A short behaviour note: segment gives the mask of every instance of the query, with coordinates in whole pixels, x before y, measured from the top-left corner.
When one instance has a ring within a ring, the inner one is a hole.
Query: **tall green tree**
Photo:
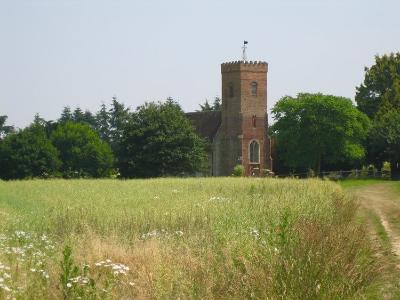
[[[7,134],[12,133],[14,131],[14,127],[9,125],[6,125],[6,122],[8,117],[5,115],[0,115],[0,140],[4,138]]]
[[[293,171],[312,169],[319,175],[322,165],[329,165],[346,161],[354,163],[363,159],[365,152],[363,143],[367,136],[370,125],[368,117],[355,108],[350,99],[322,94],[300,94],[295,98],[287,96],[279,100],[273,108],[272,112],[275,122],[270,128],[277,142],[277,153],[284,165]]]
[[[109,111],[109,134],[110,136],[109,141],[112,149],[114,153],[119,153],[120,146],[124,128],[129,120],[130,114],[130,110],[122,103],[118,101],[116,97],[113,97],[110,110]],[[118,161],[118,156],[117,159]]]
[[[88,110],[83,111],[80,107],[77,107],[74,111],[72,115],[72,121],[79,123],[87,124],[93,128],[97,127],[96,126],[96,119],[94,115]]]
[[[95,119],[96,117],[96,130],[99,134],[102,139],[103,140],[110,144],[111,140],[110,119],[110,115],[105,104],[103,102],[100,109],[100,110],[96,113]]]
[[[200,104],[200,110],[196,110],[200,112],[209,111],[217,111],[221,110],[221,100],[219,97],[215,97],[214,100],[214,102],[210,105],[207,99],[206,100],[204,104]]]
[[[32,177],[46,177],[57,174],[59,168],[61,163],[58,156],[58,152],[47,137],[44,127],[33,123],[32,125],[16,133],[11,134],[7,136],[0,145],[0,177],[4,179],[20,179]]]
[[[122,177],[148,177],[175,176],[184,173],[189,174],[201,170],[206,159],[205,148],[205,141],[196,135],[190,122],[184,114],[180,106],[173,99],[169,99],[164,103],[146,103],[145,105],[138,107],[136,111],[132,113],[128,124],[124,128],[122,135],[122,141],[119,156],[118,166]]]
[[[373,119],[380,109],[386,104],[398,109],[400,108],[400,53],[393,53],[389,55],[377,56],[375,58],[375,64],[369,68],[365,68],[365,76],[364,81],[357,89],[355,100],[356,100],[358,109],[365,113],[372,119]]]
[[[358,109],[364,112],[369,116],[373,123],[373,128],[369,137],[367,149],[368,153],[367,157],[369,163],[373,163],[377,168],[381,168],[384,161],[389,161],[391,165],[392,178],[397,180],[400,176],[400,158],[398,154],[396,145],[400,143],[400,135],[397,135],[397,129],[395,121],[400,112],[400,53],[392,54],[375,57],[375,64],[369,68],[365,68],[365,75],[364,82],[358,87],[355,99],[357,103]]]
[[[71,108],[69,106],[65,106],[62,111],[60,118],[58,119],[58,123],[64,123],[69,121],[73,121],[73,113],[71,112]]]
[[[60,158],[62,162],[61,169],[65,177],[78,177],[82,176],[97,177],[105,177],[110,175],[113,167],[113,155],[109,145],[106,142],[102,141],[98,135],[89,125],[80,123],[71,122],[67,122],[58,125],[51,136],[51,140],[60,153]]]

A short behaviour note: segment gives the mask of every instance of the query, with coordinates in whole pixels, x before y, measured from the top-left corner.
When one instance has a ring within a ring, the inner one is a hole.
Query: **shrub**
[[[232,176],[236,177],[240,177],[244,176],[244,166],[242,165],[236,165],[233,170]]]

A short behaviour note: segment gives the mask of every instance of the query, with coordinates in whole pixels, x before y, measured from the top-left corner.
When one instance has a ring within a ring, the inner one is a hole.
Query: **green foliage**
[[[205,152],[205,142],[200,137],[196,135],[189,120],[187,119],[179,105],[170,98],[164,103],[157,103],[151,102],[137,108],[136,112],[132,113],[128,123],[121,134],[122,140],[120,150],[118,153],[119,160],[118,165],[122,177],[145,177],[176,176],[184,173],[189,174],[202,169],[206,157]]]
[[[242,165],[236,165],[233,170],[233,171],[232,175],[236,177],[240,177],[244,176],[244,166]]]
[[[361,161],[365,154],[362,142],[366,139],[370,125],[369,118],[354,107],[350,99],[322,94],[299,94],[296,98],[285,96],[277,102],[272,110],[276,122],[271,127],[271,131],[277,142],[277,155],[290,170],[307,170],[311,168],[318,174],[324,164],[332,164],[346,161],[353,162]]]
[[[78,267],[74,265],[72,255],[72,248],[68,245],[64,247],[63,254],[63,259],[60,264],[61,270],[60,278],[60,282],[63,293],[64,299],[69,299],[71,294],[73,290],[71,289],[72,285],[70,282],[70,279],[78,276],[79,272],[79,268]]]
[[[96,114],[96,130],[99,134],[102,140],[105,141],[110,144],[111,140],[110,118],[110,115],[105,104],[103,102],[100,109]]]
[[[0,115],[0,141],[8,134],[13,132],[14,131],[14,127],[13,126],[5,125],[8,117],[5,115]]]
[[[203,111],[201,112],[208,111],[217,111],[221,110],[221,99],[219,97],[215,97],[214,101],[212,105],[209,104],[207,98],[204,104],[201,104],[199,105],[201,109],[197,111]]]
[[[63,110],[59,119],[58,120],[59,123],[65,123],[63,122],[73,121],[73,115],[69,106],[65,106],[63,109]]]
[[[8,135],[0,144],[0,177],[4,179],[20,179],[28,177],[48,177],[56,174],[61,163],[59,159],[58,152],[46,135],[45,129],[41,126],[33,124],[33,125],[13,134]]]
[[[83,266],[82,270],[76,265],[74,263],[72,255],[72,246],[66,245],[62,253],[63,255],[63,259],[60,263],[61,270],[60,275],[60,283],[63,296],[64,299],[97,299],[96,294],[96,290],[95,281],[91,278],[89,278],[89,268],[87,264]]]
[[[63,110],[59,119],[58,118],[58,123],[62,123],[71,122],[81,123],[89,125],[93,128],[96,128],[97,122],[96,123],[96,118],[88,109],[83,112],[80,107],[74,108],[76,109],[72,112],[70,107],[66,106]]]
[[[376,56],[374,65],[370,68],[365,68],[365,76],[364,83],[357,88],[356,100],[359,109],[367,114],[373,121],[373,128],[370,136],[368,140],[368,162],[372,163],[380,169],[385,161],[390,161],[391,165],[391,173],[393,179],[400,179],[400,156],[399,152],[400,138],[399,126],[400,106],[400,53],[395,54],[391,53],[390,55]]]
[[[398,109],[400,106],[400,53],[392,54],[388,55],[378,56],[375,57],[375,64],[369,68],[365,68],[365,78],[363,83],[357,88],[357,92],[355,98],[359,109],[373,119],[378,112],[383,106],[388,104]]]
[[[371,131],[371,145],[376,145],[383,150],[380,154],[380,157],[389,160],[391,164],[391,175],[393,179],[400,179],[400,170],[398,165],[400,161],[400,109],[396,110],[390,110],[384,113],[378,113],[374,120],[374,125]]]
[[[125,105],[117,101],[117,97],[113,97],[111,107],[109,111],[109,139],[110,145],[114,153],[119,153],[120,146],[122,137],[124,130],[125,125],[128,123],[130,117],[130,113],[129,109],[125,107]]]
[[[109,176],[113,166],[113,155],[109,145],[101,140],[97,133],[87,125],[79,123],[67,122],[59,125],[56,130],[52,133],[51,138],[52,142],[59,151],[61,159],[63,163],[61,169],[65,177],[87,176],[94,177],[100,177]]]

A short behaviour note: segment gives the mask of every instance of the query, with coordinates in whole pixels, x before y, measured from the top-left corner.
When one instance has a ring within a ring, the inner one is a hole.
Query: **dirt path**
[[[361,208],[371,211],[378,217],[390,241],[392,253],[400,259],[400,196],[394,192],[392,184],[388,183],[378,184],[358,188],[354,191],[361,201]],[[398,267],[400,270],[400,263]]]

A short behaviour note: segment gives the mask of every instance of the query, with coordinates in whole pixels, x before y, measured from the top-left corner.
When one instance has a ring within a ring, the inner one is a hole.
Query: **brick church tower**
[[[222,100],[221,123],[215,141],[213,164],[214,175],[221,176],[231,175],[235,165],[240,164],[244,165],[246,176],[257,175],[264,169],[272,170],[272,163],[270,147],[270,141],[267,134],[268,125],[267,110],[267,80],[268,64],[264,62],[235,61],[221,64],[222,84]]]

